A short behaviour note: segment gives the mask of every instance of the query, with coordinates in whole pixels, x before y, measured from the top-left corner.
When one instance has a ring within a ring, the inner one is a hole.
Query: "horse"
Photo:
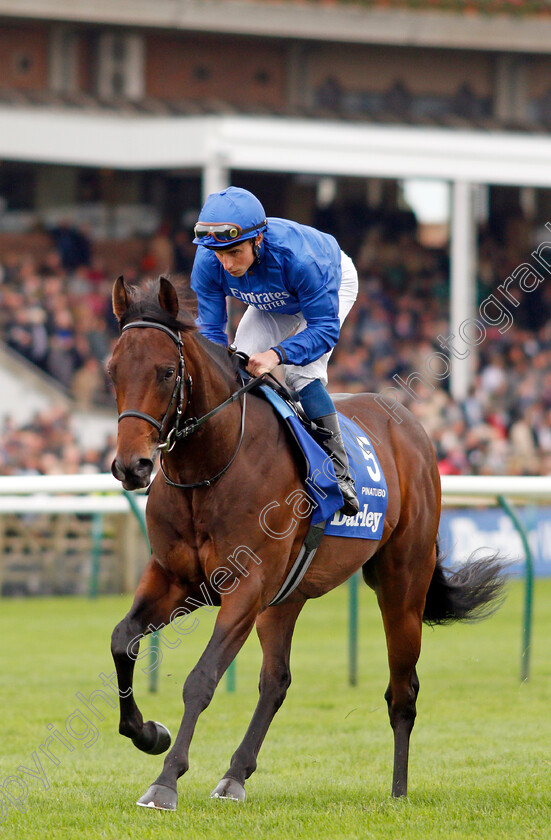
[[[262,649],[258,702],[245,736],[233,755],[228,769],[210,796],[244,801],[246,781],[256,769],[258,754],[271,722],[290,686],[290,650],[295,623],[306,601],[324,595],[362,569],[364,581],[375,592],[382,616],[388,653],[389,681],[385,694],[394,741],[392,796],[406,797],[409,745],[419,688],[416,666],[420,653],[423,622],[433,625],[483,618],[498,606],[505,574],[497,555],[473,559],[455,571],[444,567],[437,541],[441,504],[440,480],[434,449],[422,426],[405,407],[394,408],[392,418],[378,403],[374,394],[341,395],[336,404],[344,415],[358,418],[371,429],[388,489],[388,502],[381,539],[369,540],[324,535],[311,564],[298,587],[276,605],[270,605],[289,572],[309,530],[310,517],[304,514],[305,484],[290,437],[268,402],[241,386],[227,349],[202,337],[173,283],[165,277],[128,284],[120,276],[113,286],[113,309],[121,331],[108,366],[119,410],[117,445],[111,471],[127,491],[149,486],[157,453],[161,452],[160,467],[150,486],[145,516],[152,555],[139,581],[131,609],[113,631],[112,644],[120,702],[120,732],[142,751],[155,755],[167,751],[172,739],[164,724],[142,718],[131,684],[140,640],[150,632],[170,624],[182,633],[193,610],[208,603],[219,607],[211,639],[183,685],[184,712],[176,739],[165,758],[162,772],[136,804],[175,811],[178,802],[177,781],[189,768],[188,751],[199,715],[206,709],[220,680],[255,626]]]

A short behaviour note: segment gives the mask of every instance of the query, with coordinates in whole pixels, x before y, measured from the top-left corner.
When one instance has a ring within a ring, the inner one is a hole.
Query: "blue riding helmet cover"
[[[231,247],[240,242],[254,238],[267,227],[265,210],[261,203],[251,192],[242,188],[230,186],[223,191],[209,195],[200,213],[198,222],[206,224],[213,223],[225,223],[238,225],[242,229],[248,232],[226,243],[219,242],[211,235],[193,239],[193,244],[216,249]]]

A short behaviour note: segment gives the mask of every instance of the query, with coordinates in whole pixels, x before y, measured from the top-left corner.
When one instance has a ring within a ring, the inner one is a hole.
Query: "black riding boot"
[[[349,466],[347,454],[345,450],[337,414],[333,413],[314,419],[316,424],[332,432],[332,437],[322,440],[321,444],[332,460],[339,488],[343,496],[344,502],[341,512],[347,516],[356,515],[360,509],[353,480],[349,472]]]

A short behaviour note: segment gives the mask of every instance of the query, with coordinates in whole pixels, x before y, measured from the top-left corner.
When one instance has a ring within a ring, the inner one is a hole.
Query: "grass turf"
[[[408,799],[396,801],[389,796],[392,770],[392,738],[383,695],[388,677],[382,626],[374,595],[363,586],[360,595],[359,687],[347,686],[347,587],[306,605],[297,626],[292,655],[293,685],[271,728],[259,757],[259,767],[248,783],[246,804],[211,800],[208,795],[228,767],[229,757],[243,736],[256,702],[260,652],[254,633],[237,659],[237,692],[227,694],[223,680],[209,709],[201,716],[190,752],[191,770],[179,783],[180,802],[176,814],[137,808],[134,803],[160,772],[163,758],[143,755],[117,733],[118,712],[96,695],[95,705],[103,720],[91,713],[84,699],[103,687],[99,675],[113,672],[109,651],[110,630],[129,607],[130,598],[5,600],[0,611],[3,665],[0,675],[3,717],[0,770],[0,833],[6,838],[128,838],[235,838],[262,837],[399,838],[547,838],[551,836],[551,666],[548,641],[551,636],[551,580],[536,581],[530,681],[519,683],[522,605],[522,584],[511,583],[504,607],[485,623],[425,630],[418,672],[421,684],[417,720],[412,739]],[[176,650],[163,649],[158,694],[147,693],[148,677],[137,663],[136,696],[146,718],[161,720],[176,734],[182,712],[181,685],[208,640],[215,616],[199,612],[199,626]],[[49,744],[57,765],[38,749],[55,731],[60,735]]]

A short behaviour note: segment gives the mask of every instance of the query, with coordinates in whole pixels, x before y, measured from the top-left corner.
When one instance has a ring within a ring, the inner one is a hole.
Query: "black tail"
[[[448,624],[457,621],[477,621],[486,618],[498,609],[503,600],[503,587],[506,579],[505,572],[505,565],[499,558],[497,553],[488,557],[479,559],[470,558],[465,565],[456,570],[448,570],[444,568],[437,544],[437,562],[427,594],[423,620],[426,624],[433,625]]]

